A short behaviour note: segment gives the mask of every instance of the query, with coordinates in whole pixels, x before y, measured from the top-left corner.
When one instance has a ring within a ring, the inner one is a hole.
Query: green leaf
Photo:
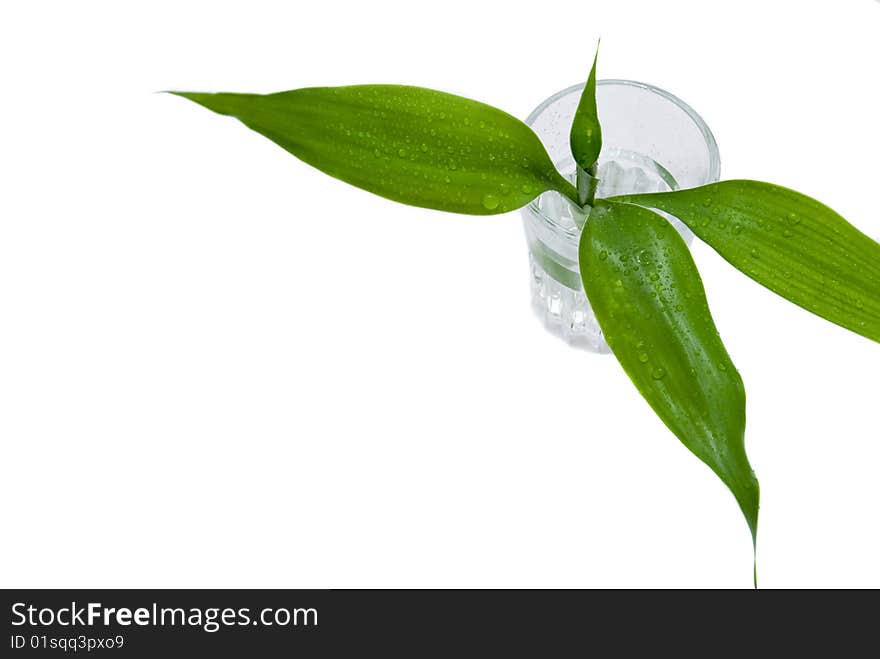
[[[526,124],[501,110],[466,98],[424,88],[395,85],[364,85],[341,87],[308,88],[265,95],[250,94],[173,92],[220,114],[233,116],[302,160],[332,176],[379,195],[406,204],[461,213],[483,215],[502,213],[521,207],[546,190],[555,190],[576,201],[576,189],[557,172],[540,140]]]
[[[592,204],[598,182],[595,176],[597,163],[601,149],[602,141],[601,128],[598,117],[596,98],[596,73],[598,50],[597,46],[594,62],[574,116],[570,134],[570,148],[577,166],[577,186],[580,205]]]
[[[734,494],[755,541],[759,506],[759,486],[747,458],[744,445],[745,415],[744,385],[719,336],[710,313],[699,273],[682,238],[666,220],[652,211],[634,205],[598,200],[587,222],[579,247],[579,263],[585,291],[610,348],[646,401],[683,444],[712,469]]]
[[[677,217],[729,262],[759,283],[815,314],[880,343],[880,245],[850,224],[835,212],[814,199],[789,189],[757,181],[737,180],[716,183],[698,188],[672,192],[625,196],[620,199],[663,210]]]

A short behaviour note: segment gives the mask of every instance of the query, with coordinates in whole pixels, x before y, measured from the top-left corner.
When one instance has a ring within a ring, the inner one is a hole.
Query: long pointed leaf
[[[596,97],[596,73],[598,53],[598,47],[592,67],[578,104],[571,127],[570,140],[571,151],[577,165],[584,170],[590,169],[597,161],[601,150],[602,140],[601,128],[598,117]]]
[[[732,491],[747,521],[754,541],[757,531],[759,487],[746,456],[744,444],[745,416],[745,395],[743,383],[718,334],[708,307],[702,282],[686,244],[670,224],[654,212],[634,205],[598,200],[592,211],[580,240],[579,263],[585,290],[607,343],[644,398],[683,444],[709,466]]]
[[[577,168],[577,180],[578,200],[581,205],[592,203],[598,183],[595,177],[596,167],[602,144],[602,134],[598,116],[596,96],[596,75],[598,52],[598,45],[593,64],[574,116],[570,134],[570,146]]]
[[[617,198],[668,212],[687,224],[696,235],[711,246],[724,258],[754,280],[811,312],[875,341],[880,341],[880,244],[861,232],[828,207],[813,199],[790,189],[755,181],[738,180],[716,183],[698,188],[672,192],[625,196]]]
[[[309,88],[264,95],[250,94],[173,92],[218,113],[233,116],[302,160],[332,176],[382,196],[406,204],[462,213],[481,215],[495,214],[517,209],[547,190],[556,190],[577,201],[576,189],[557,172],[540,140],[526,124],[501,110],[466,98],[424,88],[395,85],[362,85],[342,87]]]

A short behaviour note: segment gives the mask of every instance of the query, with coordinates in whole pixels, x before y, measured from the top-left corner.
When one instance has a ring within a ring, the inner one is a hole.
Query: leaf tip
[[[752,472],[750,482],[746,488],[737,488],[740,490],[734,493],[737,500],[748,525],[752,539],[753,561],[753,585],[757,590],[757,541],[758,523],[760,504],[760,484]]]
[[[242,107],[235,101],[245,95],[240,94],[184,91],[170,90],[161,93],[166,93],[184,98],[218,114],[236,116]]]
[[[177,96],[191,100],[196,101],[197,97],[204,96],[208,94],[200,93],[183,91],[175,90],[161,90],[155,93],[164,94],[168,94]]]

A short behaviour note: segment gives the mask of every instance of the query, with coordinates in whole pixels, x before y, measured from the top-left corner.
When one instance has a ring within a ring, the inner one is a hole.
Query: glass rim
[[[679,107],[696,126],[706,143],[709,154],[709,161],[708,182],[713,182],[720,179],[720,152],[714,136],[705,121],[691,106],[675,95],[665,90],[650,84],[632,80],[622,79],[603,79],[596,82],[597,86],[615,85],[641,88],[662,97]],[[561,98],[575,92],[580,92],[584,87],[586,83],[578,83],[555,93],[539,104],[526,118],[525,122],[530,128],[540,115],[551,105]],[[537,198],[525,206],[531,213],[541,218],[555,228],[573,236],[577,238],[577,233],[559,225],[554,219],[542,212],[537,205]]]

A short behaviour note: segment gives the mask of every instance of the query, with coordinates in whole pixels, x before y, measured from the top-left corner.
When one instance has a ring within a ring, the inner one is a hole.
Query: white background
[[[273,91],[306,86],[378,82],[418,84],[481,99],[522,117],[551,93],[584,79],[601,35],[600,78],[630,78],[659,85],[691,103],[713,128],[722,152],[722,178],[749,177],[777,182],[816,196],[878,239],[877,183],[880,4],[871,0],[766,2],[337,2],[4,3],[0,15],[0,529],[0,585],[8,587],[751,587],[751,548],[745,523],[726,488],[670,434],[644,403],[612,357],[576,351],[545,331],[530,311],[526,252],[519,214],[472,218],[400,206],[332,180],[237,124],[158,89]],[[721,333],[748,386],[748,451],[763,488],[758,568],[765,587],[880,586],[878,382],[880,346],[811,316],[747,280],[701,243],[693,247]]]

